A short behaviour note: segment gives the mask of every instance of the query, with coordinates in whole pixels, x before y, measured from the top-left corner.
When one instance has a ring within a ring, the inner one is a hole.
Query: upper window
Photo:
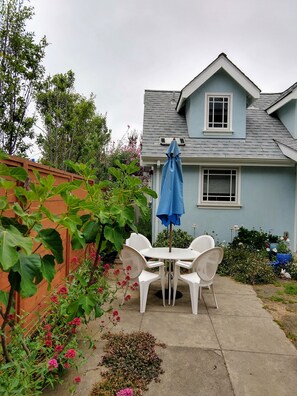
[[[206,94],[206,130],[231,130],[231,95],[210,94]]]
[[[233,203],[234,204],[238,203],[238,169],[210,169],[204,168],[202,172],[203,181],[202,182],[202,203],[223,204]]]

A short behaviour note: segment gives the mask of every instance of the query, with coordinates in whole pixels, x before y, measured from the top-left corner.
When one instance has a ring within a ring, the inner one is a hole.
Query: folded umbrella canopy
[[[164,165],[162,172],[161,188],[159,204],[156,215],[161,221],[163,225],[167,227],[170,226],[169,237],[169,251],[171,251],[172,243],[172,225],[180,225],[180,221],[181,215],[185,213],[184,209],[183,194],[183,185],[182,166],[180,156],[180,149],[175,139],[173,139],[168,149],[166,154],[168,158]]]

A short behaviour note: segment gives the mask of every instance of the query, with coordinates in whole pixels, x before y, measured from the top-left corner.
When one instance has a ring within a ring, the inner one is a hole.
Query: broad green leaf
[[[71,245],[73,250],[77,250],[85,247],[85,241],[83,237],[83,234],[79,231],[77,231],[72,237],[71,241]]]
[[[5,210],[8,206],[8,201],[6,196],[1,196],[0,199],[0,210]]]
[[[95,308],[95,318],[97,318],[101,317],[104,313],[104,311],[99,304],[96,304],[94,310]]]
[[[67,313],[72,315],[75,316],[77,315],[75,315],[78,310],[80,305],[78,300],[76,300],[72,302],[67,308]]]
[[[49,255],[47,254],[41,258],[41,272],[43,276],[48,282],[50,286],[50,284],[54,278],[56,272],[55,267],[55,258],[53,255]]]
[[[143,193],[144,193],[150,196],[155,199],[158,197],[157,193],[153,190],[147,187],[143,187],[142,189]]]
[[[2,290],[0,290],[0,303],[1,303],[5,306],[7,306],[9,296],[9,292],[5,292]]]
[[[35,282],[34,282],[40,271],[41,267],[41,260],[39,254],[33,254],[28,256],[23,254],[19,254],[19,260],[12,269],[13,271],[18,273],[21,277],[20,286],[20,292],[22,297],[28,297],[32,296],[36,293],[37,289]]]
[[[8,277],[9,281],[11,286],[15,291],[20,292],[21,276],[19,273],[20,272],[15,272],[12,270],[10,270]]]
[[[122,247],[124,239],[121,231],[114,227],[108,226],[106,226],[104,230],[104,235],[107,240],[114,244],[115,247],[118,252]]]
[[[115,177],[118,181],[119,180],[123,177],[122,171],[121,173],[121,170],[118,169],[111,167],[113,168],[109,168],[108,171],[108,173]]]
[[[83,233],[86,243],[91,243],[95,242],[97,234],[99,233],[100,229],[100,225],[99,223],[92,220],[91,219],[85,226],[83,230]]]
[[[41,241],[44,246],[52,252],[55,257],[56,261],[60,264],[64,262],[63,255],[63,247],[62,240],[60,235],[55,229],[49,228],[48,229],[44,229],[39,232],[36,238],[37,241]]]
[[[4,271],[8,271],[18,260],[18,255],[17,248],[22,248],[28,256],[32,251],[33,244],[31,238],[23,236],[14,226],[10,225],[5,229],[0,229],[0,264]]]
[[[12,181],[6,180],[2,178],[0,178],[0,187],[6,189],[4,190],[8,190],[14,188],[16,183]]]
[[[81,295],[78,300],[79,304],[83,309],[88,316],[92,311],[95,305],[95,301],[94,300],[91,296],[87,295]]]
[[[14,167],[16,168],[11,167],[10,170],[10,176],[14,177],[17,180],[25,182],[28,178],[29,177],[27,172],[24,168],[20,167]]]

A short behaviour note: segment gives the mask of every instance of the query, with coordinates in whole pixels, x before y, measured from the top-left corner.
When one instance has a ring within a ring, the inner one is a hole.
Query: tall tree
[[[41,63],[45,53],[45,48],[47,45],[45,37],[41,39],[39,43],[35,43],[35,37],[34,33],[26,31],[26,22],[32,18],[34,14],[32,7],[25,6],[23,0],[0,0],[0,143],[1,147],[6,153],[23,155],[30,144],[25,138],[33,138],[34,134],[33,129],[34,117],[28,115],[28,107],[31,101],[33,91],[43,76],[44,70]]]
[[[64,74],[57,74],[53,76],[49,76],[36,94],[36,104],[44,125],[45,130],[45,134],[39,136],[38,140],[38,144],[42,151],[42,160],[47,163],[60,169],[66,169],[65,160],[70,160],[74,162],[87,163],[91,158],[99,166],[105,145],[110,141],[110,130],[108,130],[105,117],[97,113],[94,101],[95,97],[91,94],[89,99],[75,92],[74,86],[75,78],[73,71],[71,70]]]

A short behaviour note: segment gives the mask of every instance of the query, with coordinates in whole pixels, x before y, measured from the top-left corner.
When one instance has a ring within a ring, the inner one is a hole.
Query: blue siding
[[[246,93],[225,71],[221,70],[214,75],[189,97],[186,104],[186,117],[189,134],[190,137],[202,138],[206,136],[203,134],[204,128],[205,106],[205,93],[220,93],[224,94],[229,93],[233,94],[232,126],[233,132],[232,138],[245,138],[246,130]],[[229,138],[231,137],[229,136],[224,135]]]
[[[274,234],[283,235],[284,231],[288,231],[291,239],[293,241],[295,206],[295,168],[259,167],[241,167],[241,203],[242,207],[238,209],[224,209],[204,208],[198,207],[199,170],[199,166],[183,166],[184,186],[184,200],[186,213],[181,217],[181,228],[194,236],[193,224],[197,225],[195,232],[195,237],[206,232],[210,233],[214,232],[220,242],[225,241],[230,243],[231,237],[231,232],[230,228],[234,225],[243,226],[249,229],[254,228],[258,230],[261,229],[266,232],[270,231]]]
[[[295,139],[297,138],[297,101],[293,100],[288,103],[277,111],[277,114],[280,119],[285,126]]]

